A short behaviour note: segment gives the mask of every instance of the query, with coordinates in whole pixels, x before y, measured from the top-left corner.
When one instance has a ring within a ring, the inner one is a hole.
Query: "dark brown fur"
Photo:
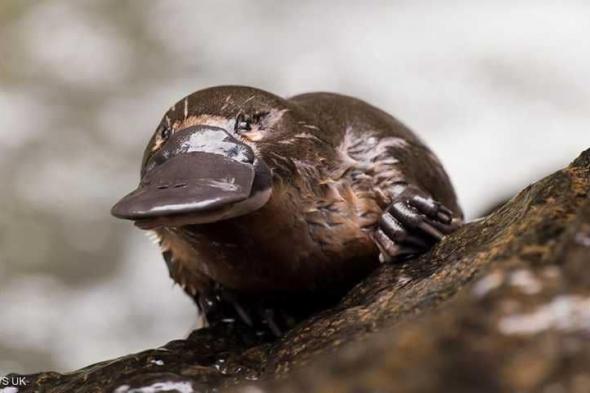
[[[193,295],[215,282],[233,289],[254,293],[279,291],[294,292],[347,288],[378,265],[378,250],[370,236],[400,183],[414,184],[461,216],[461,212],[448,176],[432,152],[407,128],[390,115],[358,99],[329,93],[313,93],[296,96],[287,100],[254,88],[227,86],[199,91],[182,100],[169,110],[161,122],[177,130],[193,124],[207,124],[229,129],[238,114],[261,115],[262,120],[242,137],[271,168],[273,175],[273,192],[270,200],[262,209],[243,216],[215,223],[160,229],[156,231],[161,240],[162,248],[172,254],[170,266],[171,276]],[[144,164],[159,144],[155,135],[146,149]]]

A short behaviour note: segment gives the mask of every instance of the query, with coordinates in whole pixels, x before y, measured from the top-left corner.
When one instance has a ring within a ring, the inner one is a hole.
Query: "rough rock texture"
[[[384,265],[350,292],[338,306],[309,319],[276,342],[245,345],[238,341],[233,331],[219,327],[195,331],[188,339],[171,342],[163,347],[101,363],[68,374],[44,373],[28,376],[29,385],[17,392],[107,392],[128,393],[209,391],[224,387],[246,392],[498,392],[590,392],[590,272],[590,153],[589,149],[566,168],[530,186],[486,218],[466,225],[453,235],[446,238],[429,253],[404,264]]]

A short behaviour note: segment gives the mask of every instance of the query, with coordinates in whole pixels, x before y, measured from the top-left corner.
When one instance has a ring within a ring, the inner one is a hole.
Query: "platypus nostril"
[[[173,186],[175,188],[183,188],[187,186],[187,184],[185,183],[180,183]]]
[[[158,188],[156,189],[164,190],[162,189],[167,189],[170,187],[167,185],[161,185],[156,187]]]

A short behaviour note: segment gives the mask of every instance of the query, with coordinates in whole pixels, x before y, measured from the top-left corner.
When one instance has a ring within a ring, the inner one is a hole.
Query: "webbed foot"
[[[379,221],[378,227],[374,233],[373,238],[380,250],[380,260],[386,263],[394,258],[398,259],[425,252],[446,235],[455,231],[462,224],[462,220],[449,209],[433,199],[425,192],[414,186],[409,185],[401,193],[396,196]]]

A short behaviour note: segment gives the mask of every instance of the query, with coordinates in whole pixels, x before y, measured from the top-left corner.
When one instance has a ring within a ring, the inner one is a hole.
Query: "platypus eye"
[[[162,142],[165,142],[170,137],[171,133],[171,129],[167,127],[161,127],[161,128],[158,132],[159,137]]]
[[[251,130],[251,119],[247,117],[243,114],[239,114],[236,119],[234,130],[237,134],[238,133]]]
[[[253,125],[257,125],[258,128],[264,128],[264,119],[270,112],[258,112],[251,115],[248,115],[241,113],[237,116],[234,128],[234,131],[238,134],[245,132],[251,131]]]

